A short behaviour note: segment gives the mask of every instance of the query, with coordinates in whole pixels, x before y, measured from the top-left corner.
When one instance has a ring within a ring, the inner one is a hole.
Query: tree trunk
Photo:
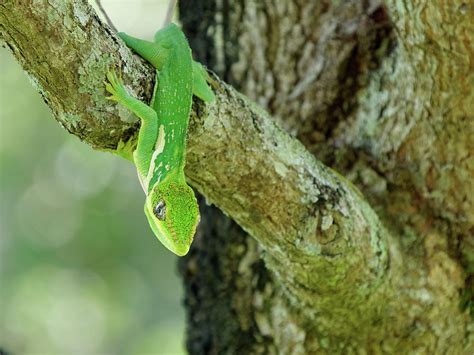
[[[473,38],[472,5],[459,1],[445,2],[438,0],[413,5],[397,0],[386,0],[385,5],[374,0],[330,1],[280,1],[181,0],[181,19],[196,57],[218,73],[210,81],[218,99],[210,106],[195,99],[188,136],[186,176],[202,196],[202,222],[190,254],[179,264],[185,282],[188,319],[188,348],[191,353],[399,353],[474,354],[473,290],[474,278],[474,209]],[[135,55],[99,20],[85,0],[24,2],[7,0],[0,2],[0,36],[24,68],[64,128],[98,149],[114,150],[118,146],[135,146],[137,125],[133,117],[106,100],[103,81],[110,67],[119,67],[129,88],[145,101],[151,97],[154,69]],[[248,234],[215,208],[204,205],[209,200],[239,224]]]
[[[359,187],[397,237],[397,250],[391,264],[395,292],[392,299],[382,299],[371,321],[353,328],[353,333],[341,335],[337,317],[308,307],[302,300],[290,299],[280,283],[281,275],[269,272],[262,260],[270,262],[251,237],[217,209],[201,203],[204,219],[191,254],[179,263],[185,286],[188,321],[188,349],[190,353],[434,353],[467,354],[473,352],[473,322],[468,310],[472,306],[474,259],[474,169],[473,76],[471,67],[473,28],[468,19],[474,8],[463,3],[452,5],[435,4],[416,10],[427,13],[422,17],[410,15],[413,10],[395,2],[385,5],[377,1],[350,1],[342,3],[304,1],[294,2],[210,1],[181,1],[180,16],[195,55],[228,82],[265,108],[290,132],[298,137],[318,159],[341,172]],[[449,20],[450,27],[439,27]],[[334,315],[341,310],[334,304]],[[399,34],[402,21],[405,33]]]

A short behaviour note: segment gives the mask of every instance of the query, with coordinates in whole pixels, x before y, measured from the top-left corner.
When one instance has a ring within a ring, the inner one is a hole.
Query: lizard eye
[[[164,220],[166,217],[166,205],[164,201],[162,200],[158,202],[158,203],[154,209],[154,213],[156,217],[160,220]]]

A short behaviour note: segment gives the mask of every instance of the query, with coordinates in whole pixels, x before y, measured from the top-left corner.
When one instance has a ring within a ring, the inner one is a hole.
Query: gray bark
[[[387,2],[388,8],[370,1],[312,2],[194,1],[192,5],[181,2],[183,24],[198,58],[273,115],[288,131],[299,138],[307,149],[276,125],[267,113],[214,75],[212,85],[218,100],[210,106],[195,100],[188,139],[187,176],[192,185],[245,229],[253,238],[246,237],[236,225],[217,213],[205,210],[201,230],[189,257],[180,264],[186,279],[189,334],[188,349],[193,353],[353,353],[357,352],[392,353],[473,353],[473,322],[467,306],[472,294],[473,175],[472,72],[466,69],[473,53],[469,43],[472,38],[471,7],[463,2],[452,6],[437,1],[408,8],[403,2]],[[97,149],[114,150],[121,141],[134,145],[137,126],[131,115],[105,100],[103,82],[108,68],[119,67],[129,88],[144,101],[151,97],[154,69],[132,54],[100,20],[86,2],[25,2],[3,1],[0,5],[0,35],[27,72],[60,123],[72,133]],[[332,166],[353,183],[327,167]]]

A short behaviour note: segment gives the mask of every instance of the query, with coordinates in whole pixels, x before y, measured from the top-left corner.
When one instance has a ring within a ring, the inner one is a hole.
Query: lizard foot
[[[114,70],[112,70],[107,73],[108,82],[104,82],[106,89],[111,95],[107,97],[107,99],[122,103],[124,103],[131,97],[126,90],[121,78],[119,78]]]

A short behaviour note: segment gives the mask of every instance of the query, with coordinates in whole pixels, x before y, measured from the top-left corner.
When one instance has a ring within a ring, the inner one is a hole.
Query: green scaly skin
[[[207,74],[200,64],[192,60],[191,51],[184,34],[175,24],[171,24],[156,33],[154,42],[137,39],[122,33],[118,34],[126,44],[154,66],[157,70],[154,98],[150,106],[134,98],[128,94],[123,84],[113,70],[107,74],[106,90],[113,95],[108,98],[117,102],[136,114],[142,120],[136,149],[133,153],[133,160],[136,166],[139,178],[146,195],[145,212],[152,230],[165,247],[181,257],[189,251],[199,219],[199,210],[193,190],[186,184],[184,173],[186,136],[193,94],[207,102],[214,101],[214,94],[206,82]]]

